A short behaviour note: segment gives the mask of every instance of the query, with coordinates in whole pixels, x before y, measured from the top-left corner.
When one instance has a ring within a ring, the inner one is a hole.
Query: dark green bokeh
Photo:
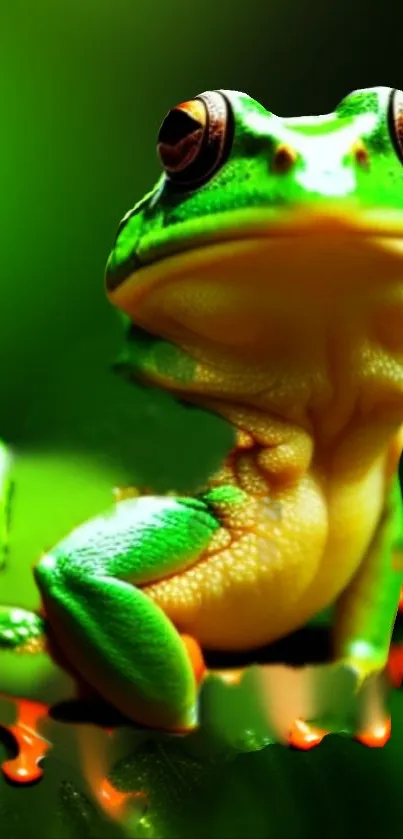
[[[381,84],[403,88],[401,41],[403,10],[390,0],[371,12],[367,4],[341,0],[337,4],[308,0],[267,1],[165,0],[0,0],[0,266],[1,298],[0,319],[1,433],[18,448],[18,486],[9,569],[1,576],[1,601],[34,607],[37,600],[29,571],[32,561],[70,527],[109,502],[111,484],[148,479],[158,489],[191,487],[214,466],[231,441],[225,426],[217,420],[177,405],[168,396],[114,382],[107,365],[119,349],[119,327],[103,296],[103,269],[120,216],[149,188],[159,174],[154,145],[159,124],[169,107],[203,90],[219,87],[245,90],[275,112],[286,115],[327,112],[351,89]],[[173,818],[168,835],[180,830],[174,813],[184,810],[183,836],[242,837],[382,837],[402,835],[403,805],[400,789],[403,699],[393,696],[393,738],[380,753],[334,737],[308,756],[275,747],[237,759],[226,767],[183,768],[175,750],[157,761]],[[44,784],[30,790],[11,790],[0,780],[0,833],[16,837],[99,836],[100,827],[77,801],[73,769],[67,781],[55,751]],[[136,773],[141,762],[157,760],[149,749],[134,763]],[[63,806],[70,814],[63,828]],[[120,835],[105,828],[102,835]]]

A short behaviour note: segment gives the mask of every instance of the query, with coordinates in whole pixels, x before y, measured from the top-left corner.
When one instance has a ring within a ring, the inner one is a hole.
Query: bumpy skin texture
[[[71,626],[68,636],[64,636],[64,649],[90,683],[101,695],[113,701],[118,693],[120,711],[148,723],[158,719],[162,727],[175,728],[192,727],[196,718],[196,683],[185,646],[164,612],[154,605],[140,587],[184,569],[193,563],[208,544],[218,525],[205,503],[196,499],[146,498],[124,500],[110,513],[81,526],[58,545],[56,549],[36,566],[35,575],[43,594],[47,617],[56,624]],[[103,612],[100,620],[99,606]]]
[[[160,130],[160,155],[167,170],[150,193],[123,219],[107,268],[107,295],[128,320],[126,343],[117,366],[124,374],[157,384],[226,418],[236,430],[236,444],[219,471],[195,499],[145,497],[121,501],[110,514],[85,524],[39,561],[35,571],[48,618],[64,654],[87,681],[133,720],[177,730],[191,727],[196,721],[197,684],[182,634],[191,635],[203,648],[250,649],[289,634],[327,606],[335,604],[335,656],[355,669],[359,683],[385,666],[403,576],[401,499],[396,473],[402,445],[403,379],[403,266],[401,240],[403,232],[402,95],[383,87],[350,94],[331,115],[281,120],[245,94],[229,91],[180,106]]]

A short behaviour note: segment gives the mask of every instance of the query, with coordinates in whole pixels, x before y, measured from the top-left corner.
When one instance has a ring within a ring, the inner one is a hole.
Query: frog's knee
[[[35,581],[39,589],[43,601],[47,600],[52,597],[58,577],[57,570],[57,563],[56,558],[49,554],[47,554],[41,558],[38,563],[34,567],[33,571]]]
[[[33,571],[35,580],[41,589],[43,587],[48,587],[58,572],[57,565],[57,558],[51,554],[46,554],[35,564]]]
[[[38,562],[34,567],[34,577],[41,593],[46,595],[51,596],[62,590],[67,590],[72,586],[75,573],[75,567],[74,562],[69,563],[66,557],[61,555],[46,553]]]

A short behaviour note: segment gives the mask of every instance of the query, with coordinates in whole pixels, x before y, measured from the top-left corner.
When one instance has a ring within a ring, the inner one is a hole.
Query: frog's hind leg
[[[67,659],[94,689],[126,716],[141,724],[176,731],[190,730],[196,723],[197,684],[187,645],[164,613],[142,589],[144,585],[183,570],[198,559],[218,526],[217,521],[203,502],[193,499],[147,497],[122,501],[109,513],[85,523],[40,560],[34,571],[43,599],[47,617],[58,644]]]

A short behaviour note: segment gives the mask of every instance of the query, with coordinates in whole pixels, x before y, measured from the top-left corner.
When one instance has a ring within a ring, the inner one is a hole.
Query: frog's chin
[[[330,203],[318,206],[287,208],[254,208],[216,213],[203,220],[203,226],[192,219],[178,223],[172,228],[153,233],[152,242],[146,237],[122,264],[115,264],[113,259],[109,262],[106,274],[106,290],[111,302],[118,306],[128,295],[137,297],[172,272],[180,270],[182,265],[188,270],[194,262],[199,265],[205,253],[210,263],[209,249],[227,245],[235,247],[241,242],[289,238],[308,238],[312,248],[312,241],[324,237],[379,237],[397,240],[403,238],[403,212],[376,208],[364,210],[344,201],[336,206]],[[221,251],[217,250],[210,254],[220,256]]]
[[[289,213],[274,221],[264,220],[261,212],[252,219],[250,212],[244,216],[248,223],[241,224],[241,214],[237,213],[237,224],[225,229],[221,224],[213,235],[204,233],[174,253],[154,255],[154,260],[129,274],[118,286],[108,291],[109,300],[141,327],[173,341],[197,335],[208,340],[247,346],[259,331],[264,335],[276,323],[323,316],[327,312],[331,318],[356,310],[361,315],[365,306],[398,293],[403,301],[403,214],[345,213],[321,210]]]

